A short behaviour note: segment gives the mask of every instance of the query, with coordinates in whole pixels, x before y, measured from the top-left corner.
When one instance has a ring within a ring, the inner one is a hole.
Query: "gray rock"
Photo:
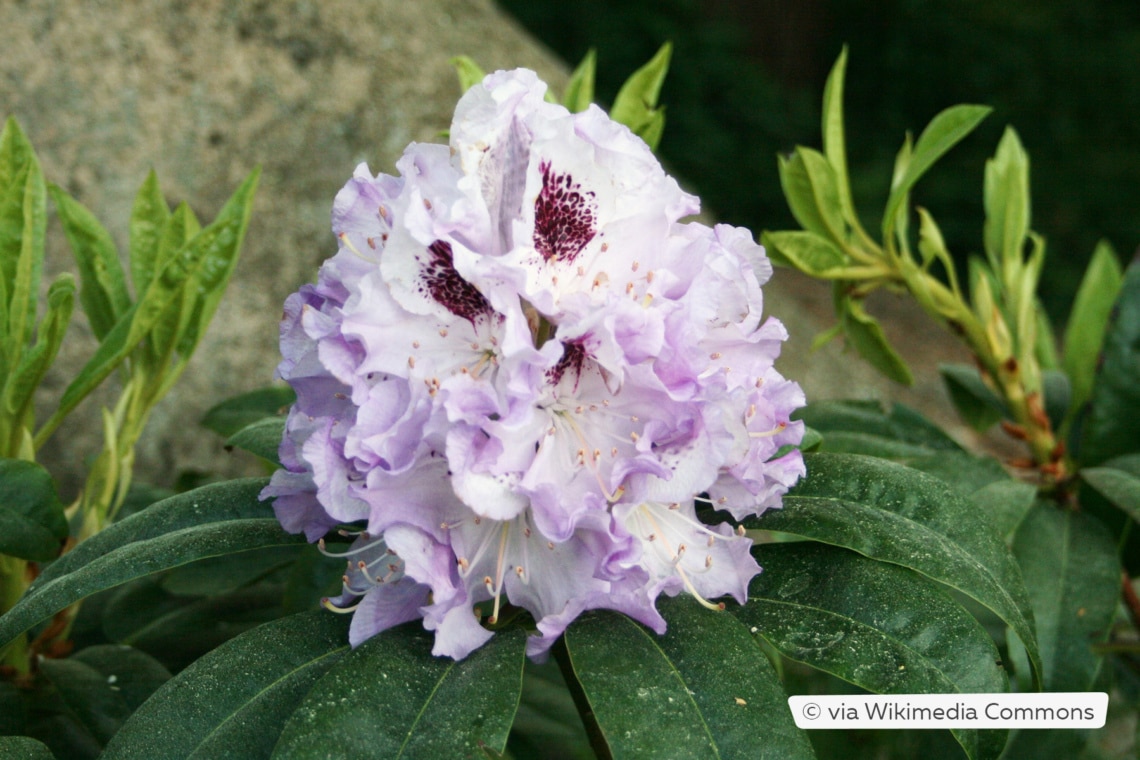
[[[260,163],[263,173],[241,262],[213,324],[183,380],[156,410],[138,450],[137,479],[167,485],[185,468],[229,475],[251,471],[251,460],[224,452],[220,439],[197,427],[204,409],[231,395],[270,383],[277,360],[277,324],[285,296],[314,277],[319,263],[336,249],[328,229],[331,200],[360,160],[376,170],[389,171],[408,142],[434,140],[448,124],[459,89],[448,58],[467,53],[488,69],[530,66],[560,91],[567,69],[487,0],[264,1],[260,2],[156,0],[142,4],[84,0],[29,0],[0,6],[6,48],[0,60],[0,111],[17,116],[36,146],[48,179],[64,186],[102,219],[125,252],[127,223],[135,190],[153,166],[172,205],[185,199],[203,219],[212,217],[246,173]],[[802,380],[813,397],[877,394],[887,386],[860,362],[833,349],[808,356],[810,337],[827,325],[827,287],[780,272],[768,292],[769,302],[792,332],[785,372]],[[41,459],[62,478],[66,498],[79,488],[81,465],[99,449],[98,406],[112,403],[113,393],[105,392],[83,404],[73,421],[48,444]],[[45,386],[45,406],[95,349],[85,318],[77,315],[61,358]],[[74,268],[58,228],[51,229],[48,274]],[[929,409],[943,403],[929,382],[912,400]],[[921,336],[922,351],[947,345]]]

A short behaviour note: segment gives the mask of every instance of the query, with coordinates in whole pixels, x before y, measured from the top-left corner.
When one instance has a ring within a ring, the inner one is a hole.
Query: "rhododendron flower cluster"
[[[287,299],[282,327],[280,376],[297,391],[280,450],[282,465],[265,491],[285,528],[317,540],[332,528],[364,525],[347,551],[343,594],[326,605],[354,613],[349,637],[354,645],[393,625],[420,618],[435,635],[434,654],[462,658],[487,640],[506,605],[527,610],[537,623],[527,649],[540,657],[580,612],[601,608],[618,610],[663,633],[666,624],[654,606],[658,595],[688,592],[708,607],[727,594],[744,603],[749,581],[759,570],[744,532],[698,520],[696,506],[706,502],[740,519],[780,505],[781,495],[805,472],[797,445],[803,428],[788,416],[804,402],[801,390],[772,367],[787,332],[778,320],[763,317],[761,285],[771,276],[770,262],[747,230],[680,221],[698,211],[699,202],[665,173],[644,142],[597,107],[575,114],[544,100],[546,86],[529,70],[494,73],[460,99],[447,144],[411,144],[397,164],[400,176],[374,175],[362,164],[336,198],[332,217],[340,251],[322,266],[318,280]]]

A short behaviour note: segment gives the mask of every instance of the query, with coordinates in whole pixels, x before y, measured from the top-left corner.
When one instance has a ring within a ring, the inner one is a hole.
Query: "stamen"
[[[360,603],[359,601],[351,605],[344,607],[338,607],[329,597],[323,597],[320,602],[321,606],[333,613],[342,614],[350,613],[357,609]]]

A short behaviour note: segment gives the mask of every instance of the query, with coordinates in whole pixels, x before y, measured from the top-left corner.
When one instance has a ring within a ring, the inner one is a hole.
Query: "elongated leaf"
[[[69,573],[40,584],[0,619],[0,642],[6,643],[19,634],[67,606],[92,594],[159,571],[174,568],[200,559],[263,548],[302,543],[305,537],[285,533],[274,517],[214,523],[183,529],[154,538],[135,542],[104,555]]]
[[[56,760],[55,756],[47,746],[31,737],[23,736],[0,736],[0,756],[14,760]]]
[[[731,613],[787,657],[832,674],[874,693],[971,693],[1008,691],[1008,682],[992,640],[973,617],[929,582],[907,569],[872,561],[844,550],[813,543],[765,545],[755,551],[765,570],[749,586],[749,602]],[[1005,731],[955,730],[955,736],[971,758],[997,758],[1006,741]]]
[[[46,187],[38,161],[32,154],[27,163],[22,190],[19,194],[19,247],[14,269],[14,278],[8,291],[9,305],[7,316],[7,330],[9,338],[9,359],[15,359],[20,355],[12,348],[30,343],[34,327],[45,248],[46,216]],[[10,218],[6,218],[4,223],[10,223]]]
[[[662,637],[624,616],[611,613],[590,613],[577,619],[565,634],[566,646],[575,674],[588,700],[593,716],[614,758],[641,757],[731,757],[810,758],[815,756],[805,734],[796,728],[787,707],[787,699],[769,662],[751,638],[747,628],[731,615],[706,610],[689,597],[658,602],[669,628]]]
[[[162,500],[112,525],[85,541],[43,570],[29,589],[32,593],[48,582],[81,568],[101,557],[136,542],[163,536],[183,529],[235,520],[270,518],[273,514],[272,507],[258,499],[261,490],[269,483],[267,478],[248,478],[212,484]]]
[[[611,119],[628,127],[648,144],[655,151],[664,125],[664,109],[658,106],[660,91],[667,73],[673,44],[666,42],[650,61],[633,73],[620,88],[610,112]]]
[[[844,253],[826,238],[809,231],[763,232],[762,242],[767,252],[774,262],[792,266],[798,270],[817,278],[827,276],[828,272],[847,265],[848,259]]]
[[[1135,521],[1140,522],[1140,453],[1115,458],[1106,462],[1101,466],[1080,469],[1080,477],[1114,505],[1130,516]]]
[[[165,758],[268,757],[283,725],[315,682],[348,651],[347,620],[324,612],[309,612],[265,624],[230,641],[197,661],[160,689],[121,729],[102,756],[108,760]]]
[[[147,354],[156,372],[164,370],[174,354],[180,336],[188,327],[195,305],[195,298],[190,288],[184,287],[167,307],[163,315],[152,328],[147,344]],[[164,225],[155,261],[155,270],[159,270],[200,231],[200,224],[187,203],[181,203]]]
[[[1072,387],[1070,415],[1075,415],[1091,396],[1098,359],[1103,346],[1113,304],[1116,300],[1123,282],[1123,273],[1111,245],[1103,239],[1096,247],[1077,292],[1064,335],[1063,368],[1070,380]]]
[[[503,630],[462,661],[431,657],[432,636],[416,622],[377,634],[344,657],[316,684],[283,729],[273,755],[282,758],[336,758],[369,759],[477,757],[485,748],[500,753],[504,750],[521,691],[526,634],[519,629]]]
[[[1001,420],[1006,414],[1004,405],[996,393],[987,386],[975,368],[965,364],[939,364],[939,370],[952,402],[962,419],[974,429],[983,432]]]
[[[904,175],[893,187],[887,203],[883,218],[883,240],[889,239],[904,199],[917,182],[941,156],[971,132],[992,109],[975,105],[958,105],[945,110],[935,116],[923,131],[915,145]]]
[[[819,431],[827,437],[838,432],[859,433],[886,440],[912,444],[925,452],[959,452],[963,451],[956,441],[916,411],[902,404],[895,403],[887,410],[879,401],[828,400],[814,402],[796,412],[795,418],[804,421],[806,425]]]
[[[1034,508],[1022,522],[1014,539],[1013,549],[1019,563],[1034,611],[1044,677],[1044,688],[1051,691],[1087,691],[1092,686],[1103,659],[1092,651],[1092,644],[1106,639],[1119,594],[1121,571],[1113,540],[1098,520],[1086,514],[1060,510],[1049,503]]]
[[[1007,477],[990,483],[974,491],[969,497],[981,514],[1007,543],[1011,543],[1017,529],[1033,505],[1037,497],[1037,491],[1032,485]]]
[[[1102,358],[1092,391],[1090,412],[1084,427],[1084,434],[1079,453],[1080,462],[1085,466],[1096,465],[1116,456],[1140,452],[1140,427],[1135,422],[1140,416],[1140,383],[1135,382],[1140,375],[1140,262],[1134,262],[1128,267],[1115,308],[1115,316],[1106,333]]]
[[[227,278],[247,228],[253,197],[260,171],[255,169],[234,193],[211,224],[202,230],[157,272],[146,292],[107,335],[96,352],[64,392],[57,410],[37,435],[37,444],[41,444],[67,414],[122,362],[154,326],[191,278],[197,278],[200,286],[212,293],[212,288]]]
[[[976,512],[976,508],[941,480],[905,467],[875,458],[836,454],[805,455],[809,475],[784,499],[784,509],[767,511],[762,517],[745,522],[749,526],[798,535],[852,550],[870,558],[906,567],[957,590],[993,611],[1013,629],[1025,646],[1038,674],[1042,665],[1034,635],[1033,610],[1016,562],[993,527]]]
[[[284,413],[296,399],[296,395],[292,388],[282,384],[259,389],[230,398],[208,410],[202,420],[202,425],[227,438],[233,435],[246,426],[268,417]]]
[[[131,712],[138,709],[159,687],[170,679],[171,673],[156,660],[138,649],[120,645],[98,645],[83,649],[68,659],[91,667],[100,674],[111,690],[119,694]]]
[[[4,388],[4,402],[6,410],[16,421],[30,425],[34,394],[58,353],[73,310],[75,289],[74,278],[68,273],[61,273],[49,288],[47,300],[47,312],[38,329],[36,341],[29,351],[22,356],[20,362]]]
[[[890,379],[904,385],[913,385],[914,379],[910,370],[900,355],[891,347],[879,322],[867,313],[860,302],[845,297],[840,299],[841,307],[840,314],[845,336],[863,358],[876,369]]]
[[[487,73],[471,58],[464,55],[452,57],[449,61],[456,71],[458,77],[461,90],[465,92],[473,86],[482,82]]]
[[[594,100],[596,64],[596,52],[592,47],[572,73],[565,90],[562,102],[565,107],[573,113],[581,112],[587,109]]]
[[[41,465],[23,460],[0,458],[0,553],[31,560],[48,561],[57,556],[68,533],[68,526],[50,474]]]
[[[1009,273],[1019,267],[1022,261],[1024,242],[1030,225],[1029,172],[1029,160],[1014,129],[1007,127],[997,149],[995,156],[986,162],[984,191],[986,218],[984,236],[986,254],[995,272]]]
[[[834,172],[838,197],[845,219],[854,228],[858,223],[858,218],[853,201],[848,174],[843,113],[843,96],[848,47],[844,46],[830,72],[824,88],[821,118],[821,125],[824,153]]]
[[[50,192],[80,272],[80,301],[97,339],[102,340],[131,306],[125,276],[113,239],[95,216],[58,186],[50,185]]]
[[[284,435],[285,417],[269,417],[249,425],[239,431],[229,438],[226,443],[227,447],[236,447],[250,452],[270,462],[278,463],[278,450]]]
[[[41,670],[53,687],[68,711],[98,745],[105,745],[130,715],[130,709],[120,693],[113,690],[104,676],[92,667],[81,662],[70,659],[62,660],[45,659],[41,664]]]
[[[806,232],[810,232],[841,245],[844,240],[844,224],[837,206],[838,200],[834,174],[824,157],[816,151],[798,146],[789,158],[779,157],[778,168],[782,189],[792,214]]]
[[[131,276],[136,296],[140,296],[145,292],[153,278],[160,246],[166,224],[171,215],[170,210],[160,189],[156,173],[152,169],[136,195],[132,210],[129,228],[129,252]]]

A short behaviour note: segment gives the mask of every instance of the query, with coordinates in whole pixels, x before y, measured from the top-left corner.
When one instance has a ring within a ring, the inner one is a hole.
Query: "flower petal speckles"
[[[354,615],[350,635],[353,646],[392,625],[418,618],[435,636],[434,654],[460,659],[487,641],[505,609],[524,609],[534,620],[528,653],[540,658],[579,613],[598,608],[618,609],[662,633],[666,624],[654,607],[658,595],[690,594],[712,610],[723,608],[722,596],[745,602],[748,582],[759,571],[749,538],[727,524],[705,524],[698,515],[697,504],[710,503],[739,519],[773,508],[804,471],[797,445],[804,429],[789,417],[805,401],[799,387],[772,368],[786,334],[780,322],[763,313],[762,287],[773,270],[748,230],[683,222],[700,204],[664,172],[646,144],[595,106],[575,115],[544,100],[545,87],[531,71],[494,72],[458,103],[448,146],[412,144],[397,165],[400,176],[374,175],[362,164],[335,199],[332,216],[339,252],[285,306],[278,374],[298,391],[281,446],[283,467],[265,490],[285,528],[317,539],[333,528],[360,525],[353,545],[333,552],[347,558],[343,593],[325,605]]]

